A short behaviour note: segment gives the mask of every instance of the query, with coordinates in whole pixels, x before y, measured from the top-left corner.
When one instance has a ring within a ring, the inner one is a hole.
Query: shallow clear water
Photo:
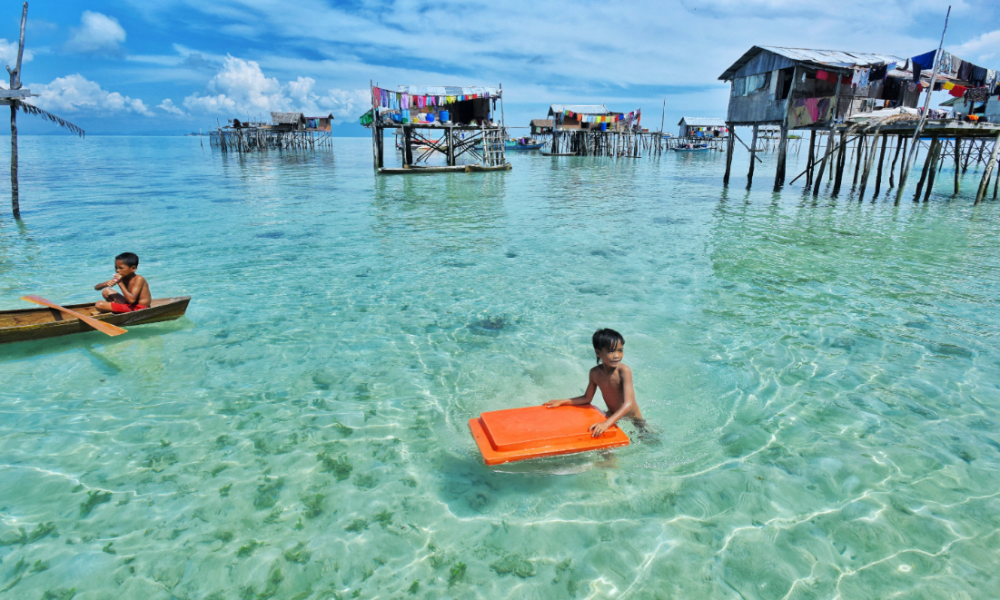
[[[996,596],[1000,540],[1000,206],[973,207],[969,191],[953,200],[947,167],[929,204],[804,196],[798,186],[773,195],[769,155],[751,193],[743,190],[746,157],[737,156],[732,188],[721,188],[722,155],[612,160],[513,155],[511,173],[374,178],[368,139],[338,139],[332,152],[223,156],[192,138],[27,138],[21,145],[23,224],[13,224],[4,199],[0,222],[0,309],[26,307],[17,297],[31,292],[65,303],[98,299],[92,284],[109,278],[115,253],[135,250],[155,296],[193,295],[185,319],[139,327],[116,339],[94,333],[0,348],[0,597],[109,598],[888,598],[988,598]],[[466,421],[483,411],[533,404],[582,392],[593,357],[588,336],[605,325],[623,332],[640,407],[659,434],[642,438],[608,456],[586,454],[487,469],[469,434]],[[963,189],[974,190],[980,174],[969,171]]]

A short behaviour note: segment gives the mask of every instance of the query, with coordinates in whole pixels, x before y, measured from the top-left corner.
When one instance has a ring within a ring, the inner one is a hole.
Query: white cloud
[[[40,97],[31,101],[40,107],[56,113],[74,113],[82,111],[93,113],[134,113],[146,116],[153,116],[151,112],[140,99],[133,99],[116,92],[109,92],[103,89],[96,82],[90,81],[78,73],[64,77],[57,78],[48,84],[29,84],[29,88]]]
[[[267,119],[270,111],[300,111],[310,115],[323,115],[331,113],[342,119],[346,117],[356,118],[358,109],[369,104],[368,91],[363,89],[355,90],[329,89],[326,95],[321,95],[314,91],[316,82],[313,78],[300,76],[282,87],[277,78],[266,77],[258,62],[227,56],[223,66],[207,85],[208,94],[193,94],[184,99],[184,105],[191,113],[216,114],[239,118],[241,115],[260,116]]]
[[[83,11],[81,18],[80,28],[73,28],[73,34],[67,43],[67,49],[76,52],[87,54],[120,55],[124,53],[120,45],[126,40],[126,32],[115,18],[100,13],[89,11]]]
[[[12,67],[16,64],[18,45],[17,41],[8,42],[6,39],[0,38],[0,62]],[[22,56],[22,63],[26,63],[34,58],[34,54],[26,48]]]
[[[1000,30],[995,30],[984,34],[961,45],[954,48],[954,54],[969,60],[974,60],[987,61],[1000,55]]]
[[[157,107],[169,113],[182,116],[186,114],[185,112],[175,105],[174,105],[171,99],[167,98],[162,101]]]
[[[276,78],[269,78],[264,75],[258,63],[254,61],[247,61],[228,55],[223,67],[209,82],[207,88],[212,94],[201,96],[193,94],[184,99],[184,106],[193,112],[219,113],[246,112],[256,115],[274,110],[285,110],[288,105],[287,98],[283,97],[281,86]]]

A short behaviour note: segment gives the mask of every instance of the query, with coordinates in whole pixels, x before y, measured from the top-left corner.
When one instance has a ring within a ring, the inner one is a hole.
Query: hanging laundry
[[[914,65],[918,66],[922,69],[931,70],[933,68],[936,51],[931,51],[911,58]]]
[[[951,96],[958,97],[963,97],[968,88],[960,85],[954,85],[952,89],[949,92]]]
[[[823,80],[825,80],[824,81],[828,79],[829,73],[823,70],[818,70],[816,73],[816,79]]]
[[[945,90],[952,90],[955,86],[955,84],[951,82],[944,82],[942,88]]]
[[[860,69],[855,69],[852,74],[851,83],[852,86],[859,86],[861,75]]]

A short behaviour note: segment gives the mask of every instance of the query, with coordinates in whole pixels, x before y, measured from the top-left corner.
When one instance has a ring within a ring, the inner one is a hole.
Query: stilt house
[[[678,124],[679,128],[678,137],[716,137],[722,135],[727,132],[727,126],[725,120],[718,118],[683,117]]]
[[[458,86],[419,86],[403,85],[393,90],[371,85],[372,109],[361,118],[362,124],[372,129],[374,166],[378,174],[424,173],[460,171],[510,170],[510,163],[505,160],[506,130],[503,117],[502,87]],[[391,129],[401,141],[402,168],[386,168],[384,162],[384,133]],[[427,164],[428,159],[444,154],[446,166],[435,166]],[[458,164],[457,160],[465,154],[479,162],[471,164]]]

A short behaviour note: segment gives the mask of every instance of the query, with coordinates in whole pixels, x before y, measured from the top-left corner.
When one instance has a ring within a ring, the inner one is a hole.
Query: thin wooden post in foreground
[[[896,135],[896,147],[893,160],[890,167],[889,174],[889,187],[890,189],[894,187],[895,168],[899,157],[903,139],[901,135]]]
[[[834,196],[838,195],[840,191],[845,167],[847,154],[846,149],[846,132],[842,132],[840,136],[840,142],[838,150],[836,167],[835,180],[833,191]]]
[[[998,133],[988,162],[984,170],[984,175],[979,187],[975,201],[975,205],[979,204],[987,191],[991,173],[995,166],[997,161],[998,149],[1000,149],[1000,133]],[[994,192],[994,197],[996,197],[996,186]]]
[[[914,144],[918,141],[926,119],[932,94],[938,71],[943,44],[950,16],[951,5],[949,6],[939,46],[934,56],[934,62],[933,69],[923,109],[913,136]],[[914,151],[905,166],[902,173],[895,203],[898,206],[904,192],[907,178],[912,166],[916,153]]]
[[[747,188],[751,188],[755,168],[756,158],[756,151],[758,140],[758,135],[759,125],[754,123],[752,141],[750,150],[751,154],[750,167],[749,165]]]
[[[816,130],[810,130],[810,136],[807,160],[805,188],[807,190],[811,189],[813,181],[813,175],[812,170],[815,163],[815,144]]]

